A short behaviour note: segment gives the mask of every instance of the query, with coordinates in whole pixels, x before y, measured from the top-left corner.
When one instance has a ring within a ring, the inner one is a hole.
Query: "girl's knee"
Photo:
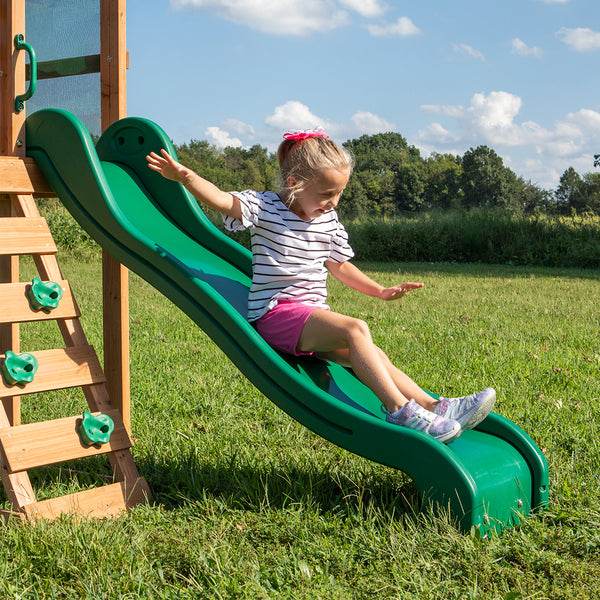
[[[371,339],[370,330],[368,324],[364,320],[355,318],[349,317],[348,322],[346,326],[346,330],[350,339],[361,338],[367,338]]]

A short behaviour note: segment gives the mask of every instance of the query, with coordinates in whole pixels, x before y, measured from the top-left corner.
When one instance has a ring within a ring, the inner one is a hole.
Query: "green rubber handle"
[[[17,96],[15,100],[15,111],[20,112],[24,110],[25,106],[25,102],[31,98],[35,92],[37,85],[37,61],[35,52],[32,46],[24,41],[24,38],[23,34],[17,34],[14,39],[14,45],[16,50],[25,50],[28,54],[30,62],[30,85],[26,92]]]

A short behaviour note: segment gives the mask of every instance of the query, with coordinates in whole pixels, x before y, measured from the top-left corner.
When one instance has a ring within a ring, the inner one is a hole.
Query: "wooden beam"
[[[19,33],[25,34],[25,2],[9,1],[0,1],[0,156],[25,156],[25,112],[17,113],[14,104],[16,96],[26,90],[25,74],[25,53],[16,51],[14,47],[14,37]],[[14,324],[0,325],[0,352],[9,349],[18,352],[20,345],[19,324]],[[19,281],[19,256],[0,256],[0,283]],[[3,408],[11,424],[15,425],[20,422],[20,412],[19,397],[3,399]],[[16,210],[10,197],[0,196],[0,217],[8,217],[14,215]]]
[[[0,324],[0,352],[4,352],[8,350],[18,353],[20,348],[20,333],[19,324],[15,322]],[[19,280],[19,256],[4,256],[0,255],[0,284],[7,282],[10,284]],[[2,409],[11,425],[16,425],[20,424],[20,400],[19,396],[6,396],[2,401]],[[4,198],[0,196],[0,220],[7,218],[14,214],[13,205],[9,196]]]
[[[9,473],[5,458],[4,453],[0,451],[0,475],[5,491],[13,509],[18,510],[25,505],[36,501],[35,495],[29,477],[27,473]],[[0,429],[5,428],[9,428],[13,425],[10,421],[10,416],[5,409],[5,402],[0,405]]]
[[[25,73],[25,52],[14,50],[14,36],[20,33],[25,35],[25,3],[16,1],[4,0],[0,4],[0,156],[25,156],[25,139],[24,135],[25,111],[17,113],[14,104],[16,96],[25,92],[26,88]]]
[[[35,194],[41,197],[54,197],[55,194],[34,159],[10,156],[0,156],[0,193],[11,194]]]
[[[104,130],[114,122],[127,115],[126,94],[126,78],[127,62],[126,39],[126,0],[101,0],[100,4],[101,32],[101,53],[100,57],[102,129]]]
[[[130,431],[130,364],[129,360],[130,352],[129,325],[129,291],[128,270],[116,260],[103,250],[103,299],[104,321],[103,339],[104,345],[104,370],[107,380],[107,389],[113,405],[120,410],[126,427]]]
[[[47,61],[42,61],[37,63],[37,80],[50,79],[58,78],[68,76],[75,76],[100,72],[100,54],[64,58]],[[30,65],[26,64],[26,79],[30,80]]]
[[[99,487],[69,495],[29,504],[23,507],[25,514],[30,518],[54,519],[64,514],[73,514],[84,517],[101,518],[115,517],[138,504],[147,502],[150,497],[150,489],[144,478],[138,477],[134,482],[121,482]]]
[[[107,389],[113,405],[121,411],[126,428],[130,431],[130,382],[129,359],[129,289],[128,270],[107,253],[103,251],[103,312],[104,334],[104,368],[107,379]],[[102,127],[103,131],[116,121],[127,115],[126,98],[126,71],[127,67],[126,34],[126,0],[100,0],[101,28],[101,95]]]

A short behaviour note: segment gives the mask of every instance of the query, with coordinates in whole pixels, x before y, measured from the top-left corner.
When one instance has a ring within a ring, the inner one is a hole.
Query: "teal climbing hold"
[[[42,310],[48,312],[57,307],[63,295],[63,289],[58,283],[51,281],[43,282],[37,277],[32,280],[32,284],[28,287],[27,294],[32,309],[37,311]]]
[[[102,413],[94,415],[87,411],[83,415],[82,421],[78,428],[79,433],[82,443],[87,446],[94,444],[103,444],[109,442],[110,436],[114,429],[114,423],[111,417]]]
[[[11,386],[17,384],[22,386],[33,381],[34,375],[38,368],[38,361],[34,356],[28,353],[16,354],[8,349],[5,355],[5,359],[0,370],[7,385]]]

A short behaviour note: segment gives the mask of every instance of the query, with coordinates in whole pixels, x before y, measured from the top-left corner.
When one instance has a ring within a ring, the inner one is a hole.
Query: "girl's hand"
[[[161,156],[152,151],[146,158],[148,162],[148,167],[157,172],[167,179],[179,182],[184,182],[189,176],[190,170],[179,163],[168,154],[165,149],[161,149]]]
[[[402,298],[406,292],[423,287],[424,283],[409,282],[393,287],[383,289],[379,297],[384,300],[396,300]]]

